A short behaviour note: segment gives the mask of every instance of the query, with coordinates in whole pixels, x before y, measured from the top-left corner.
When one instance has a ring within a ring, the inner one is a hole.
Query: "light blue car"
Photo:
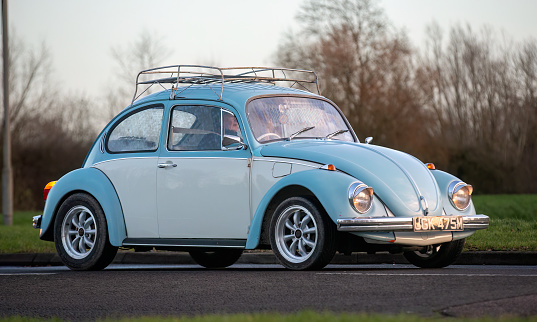
[[[223,68],[177,64],[143,71],[138,74],[133,102],[113,119],[99,135],[89,152],[82,167],[65,175],[45,188],[46,203],[43,215],[34,218],[34,228],[40,228],[40,239],[54,242],[64,264],[75,270],[96,270],[105,268],[113,260],[119,246],[138,250],[186,250],[198,264],[210,268],[226,267],[236,262],[245,249],[271,249],[284,267],[295,270],[321,269],[331,261],[336,252],[380,252],[403,253],[409,262],[420,267],[444,267],[454,262],[462,251],[466,238],[489,224],[488,216],[476,214],[471,200],[472,186],[405,153],[371,144],[371,137],[361,143],[337,105],[319,94],[317,76],[310,71],[275,68]],[[143,97],[137,92],[157,87],[164,90]]]

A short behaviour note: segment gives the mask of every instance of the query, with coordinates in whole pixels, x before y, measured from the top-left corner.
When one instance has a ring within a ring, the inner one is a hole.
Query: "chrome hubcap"
[[[275,238],[278,249],[281,255],[290,262],[297,263],[301,263],[308,259],[312,254],[316,247],[318,234],[316,221],[311,214],[305,207],[294,205],[284,210],[278,219],[276,225]]]
[[[77,259],[85,258],[93,250],[97,235],[97,228],[95,218],[91,211],[87,208],[83,206],[76,206],[71,208],[64,218],[61,229],[62,243],[65,250],[70,257]]]

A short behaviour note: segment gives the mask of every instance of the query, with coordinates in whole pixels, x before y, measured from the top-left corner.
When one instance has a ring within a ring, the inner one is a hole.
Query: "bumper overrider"
[[[42,215],[37,215],[39,216],[34,216],[32,222],[32,224],[33,228],[37,229],[41,228],[41,225]]]
[[[337,227],[338,231],[353,232],[417,232],[415,231],[425,232],[421,229],[416,229],[416,225],[414,219],[415,217],[369,217],[365,218],[343,219],[337,219]],[[489,226],[489,217],[485,215],[472,215],[470,216],[458,216],[462,218],[462,229],[456,229],[459,230],[474,230],[487,229]],[[440,216],[445,219],[450,218],[450,216]],[[427,231],[437,231],[439,230],[434,229],[433,229]],[[428,217],[418,217],[422,219]],[[443,231],[448,231],[451,229],[446,229]],[[430,217],[431,219],[436,217]]]

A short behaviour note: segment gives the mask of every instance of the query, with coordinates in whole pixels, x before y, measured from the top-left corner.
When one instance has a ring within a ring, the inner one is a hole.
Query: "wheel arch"
[[[263,246],[270,246],[269,233],[270,222],[272,217],[272,215],[280,203],[287,199],[291,197],[298,196],[304,197],[311,201],[322,208],[322,206],[317,198],[310,190],[303,186],[299,185],[291,185],[283,188],[274,195],[266,209],[263,218],[260,234],[259,244]]]
[[[293,196],[303,196],[318,205],[331,219],[335,224],[337,219],[343,216],[347,217],[355,214],[351,208],[348,198],[348,189],[352,183],[357,181],[357,179],[341,172],[318,169],[312,169],[291,174],[279,181],[268,190],[257,207],[251,224],[245,249],[254,249],[262,245],[266,245],[268,228],[271,216],[270,215],[283,200]]]
[[[110,242],[113,246],[121,246],[123,241],[127,235],[123,213],[120,201],[114,186],[105,174],[96,168],[81,168],[73,171],[65,175],[53,186],[48,196],[43,213],[40,237],[43,240],[54,241],[54,222],[58,211],[63,202],[72,195],[78,193],[85,193],[95,198],[105,214]]]

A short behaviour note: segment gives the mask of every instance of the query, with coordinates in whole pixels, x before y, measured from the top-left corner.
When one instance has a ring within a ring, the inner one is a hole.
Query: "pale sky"
[[[112,59],[111,48],[118,45],[125,46],[134,41],[143,30],[159,33],[173,52],[163,64],[203,64],[214,63],[220,66],[272,66],[272,57],[285,32],[297,27],[294,18],[303,0],[272,0],[268,1],[250,0],[203,0],[199,1],[169,0],[9,0],[8,6],[10,31],[15,33],[26,42],[37,45],[44,41],[48,47],[53,60],[56,80],[60,81],[63,87],[75,92],[95,97],[112,76],[114,63]],[[425,26],[436,20],[445,30],[457,23],[470,23],[475,30],[486,24],[500,31],[504,31],[516,40],[522,40],[531,37],[537,38],[537,0],[381,0],[380,4],[385,10],[390,21],[398,28],[405,28],[415,46],[423,43]]]

